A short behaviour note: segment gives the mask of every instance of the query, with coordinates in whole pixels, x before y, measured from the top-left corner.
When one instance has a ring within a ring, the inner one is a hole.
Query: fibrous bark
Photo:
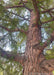
[[[39,64],[38,59],[39,52],[40,50],[34,47],[37,46],[41,40],[40,31],[40,30],[36,24],[36,17],[33,11],[31,13],[31,18],[28,32],[27,41],[27,45],[25,55],[27,58],[27,60],[24,65],[24,75],[29,75],[31,73],[39,72],[40,70],[40,68],[38,64],[38,62]]]

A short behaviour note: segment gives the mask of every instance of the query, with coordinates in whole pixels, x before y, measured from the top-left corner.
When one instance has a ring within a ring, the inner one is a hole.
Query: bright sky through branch
[[[7,3],[9,0],[3,0]]]

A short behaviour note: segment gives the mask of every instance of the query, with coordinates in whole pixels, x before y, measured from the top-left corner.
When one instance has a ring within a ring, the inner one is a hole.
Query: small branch
[[[2,36],[1,35],[0,37],[1,37],[0,40],[0,41],[3,40],[4,40],[4,39],[8,34],[8,33]]]
[[[8,31],[9,32],[18,32],[19,31],[24,33],[27,34],[27,32],[21,29],[17,28],[12,30],[8,28],[1,25],[0,24],[0,28],[2,28]]]
[[[40,49],[39,50],[38,58],[40,55],[47,46],[50,46],[48,45],[52,43],[53,40],[54,42],[54,30],[52,34],[51,33],[51,38],[48,38],[47,41],[43,42],[45,43],[40,44],[40,43],[34,46],[34,48]]]
[[[15,13],[11,12],[8,11],[8,12],[17,16],[25,20],[29,21],[29,19],[21,16]]]
[[[53,12],[52,10],[48,12],[51,17],[53,18],[52,13],[54,13],[54,10]],[[42,6],[39,7],[43,9],[46,11],[48,9],[46,9]],[[43,13],[43,12],[42,11],[42,13]]]
[[[39,7],[43,9],[46,10],[43,6],[42,6]]]
[[[52,72],[54,69],[54,59],[50,59],[52,60],[44,60],[44,61],[40,63],[40,67],[45,70],[49,72]]]
[[[51,12],[49,12],[49,14],[53,19],[54,17],[54,15],[53,17]]]
[[[49,12],[53,10],[54,8],[51,8],[44,11],[40,11],[43,13]]]
[[[47,42],[44,42],[43,47],[45,47],[49,45],[49,44],[53,42],[51,41],[54,41],[54,30],[52,34],[51,33],[51,38],[47,39],[49,40],[49,42],[45,41]]]
[[[48,12],[51,17],[53,18],[52,14],[53,12],[54,11],[49,11],[51,12]],[[48,9],[46,9],[42,6],[40,6],[42,9],[46,10]]]
[[[23,64],[26,60],[25,56],[22,54],[20,55],[19,53],[17,54],[16,55],[11,53],[12,52],[4,51],[0,46],[0,56],[1,56],[7,59],[19,62],[23,67]]]
[[[43,22],[41,23],[43,24],[54,21],[54,18],[51,19],[47,21]]]

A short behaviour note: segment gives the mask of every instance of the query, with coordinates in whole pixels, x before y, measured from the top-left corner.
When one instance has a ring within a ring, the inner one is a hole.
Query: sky
[[[7,45],[5,50],[7,51],[11,51],[10,47],[8,46],[10,45]],[[10,0],[5,0],[3,1],[8,2]],[[1,36],[2,36],[1,32],[0,35]]]
[[[5,0],[3,1],[8,2],[10,0]]]

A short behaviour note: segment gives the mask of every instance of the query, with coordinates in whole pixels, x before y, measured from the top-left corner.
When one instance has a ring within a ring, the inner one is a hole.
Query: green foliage
[[[23,69],[21,65],[17,62],[7,60],[3,58],[0,58],[0,65],[1,63],[0,69],[0,73],[3,72],[3,74],[8,75],[20,75],[18,74],[22,75],[22,69]]]
[[[49,50],[46,51],[46,56],[45,54],[46,59],[54,59],[54,47],[53,49]]]
[[[41,41],[40,43],[41,47],[43,44]]]
[[[24,13],[21,12],[24,11],[25,12],[23,9],[25,8],[21,9],[20,7],[17,11],[17,9],[15,10],[18,14],[17,16],[17,13],[16,15],[12,13],[12,9],[11,12],[5,9],[4,6],[3,7],[1,3],[0,5],[0,12],[1,10],[0,15],[0,21],[1,19],[0,23],[1,25],[10,29],[10,30],[14,30],[14,29],[18,28],[22,29],[26,31],[28,30],[28,26],[25,20],[25,23],[24,20],[22,20],[18,15],[22,14],[21,13],[23,14],[21,16],[24,17]],[[12,51],[17,52],[18,48],[22,46],[20,45],[23,45],[23,42],[27,41],[25,40],[26,36],[25,34],[20,32],[15,32],[17,33],[13,32],[15,33],[8,33],[7,39],[3,40],[6,41],[4,40],[9,40],[9,42],[11,42],[9,45],[12,50]],[[3,34],[7,32],[7,30],[6,32],[3,28],[1,32],[3,33]],[[6,42],[4,46],[7,45]],[[14,10],[13,9],[13,11],[14,11]],[[18,13],[18,12],[19,12],[20,13]],[[23,22],[24,22],[24,23],[23,24]]]
[[[39,5],[40,6],[38,7],[43,6],[42,10],[40,7],[40,11],[43,11],[47,10],[54,7],[54,3],[53,5],[54,1],[54,0],[46,0],[42,1]],[[50,32],[51,34],[54,29],[54,21],[52,21],[47,23],[46,23],[42,25],[43,27],[46,31],[46,32],[50,34]],[[45,13],[41,14],[41,12],[40,12],[41,18],[39,19],[43,22],[46,22],[52,19],[51,15],[50,17],[50,12]],[[52,17],[54,14],[52,13],[51,13]],[[52,9],[52,11],[53,11],[53,10]]]
[[[54,29],[54,21],[52,21],[49,25],[49,26],[53,31]]]
[[[54,71],[53,69],[52,74],[54,75]]]

